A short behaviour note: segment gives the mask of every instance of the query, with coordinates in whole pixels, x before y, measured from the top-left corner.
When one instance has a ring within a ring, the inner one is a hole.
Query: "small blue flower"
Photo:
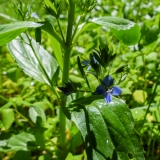
[[[101,85],[100,85],[96,88],[96,92],[101,95],[104,95],[104,100],[108,103],[110,103],[112,100],[112,95],[117,96],[121,94],[122,92],[121,88],[120,88],[117,86],[113,86],[114,82],[114,79],[109,75],[107,75],[103,80]]]
[[[40,19],[36,12],[33,12],[31,15],[31,17],[38,19]]]

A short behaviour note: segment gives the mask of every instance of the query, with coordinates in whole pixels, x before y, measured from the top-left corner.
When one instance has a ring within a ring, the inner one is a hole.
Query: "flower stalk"
[[[68,18],[68,22],[66,38],[66,47],[64,55],[63,70],[62,81],[63,83],[67,83],[69,79],[70,60],[71,53],[72,49],[72,33],[74,21],[75,9],[75,4],[74,0],[70,0],[69,3]],[[60,110],[60,139],[60,143],[62,148],[65,149],[66,145],[66,132],[65,134],[66,126],[66,117],[64,113],[66,109],[66,106],[67,96],[66,96],[62,98]]]

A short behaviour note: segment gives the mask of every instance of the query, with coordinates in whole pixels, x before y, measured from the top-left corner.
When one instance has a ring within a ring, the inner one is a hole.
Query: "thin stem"
[[[65,43],[65,41],[62,30],[60,25],[59,20],[60,19],[56,18],[58,25],[61,35],[62,38],[64,43]]]
[[[75,35],[80,24],[80,23],[82,20],[84,16],[84,15],[83,13],[80,17],[80,18],[77,24],[73,34],[72,37],[72,42],[73,40]]]
[[[137,14],[135,18],[135,21],[136,23],[139,17],[139,15],[141,4],[142,0],[139,0],[138,9],[137,10]]]
[[[21,114],[18,110],[14,109],[14,110],[18,115],[19,113],[19,117],[20,115],[24,120],[25,118],[25,122],[26,120],[33,128],[34,125],[28,118]]]
[[[160,75],[160,74],[160,72],[155,86],[153,92],[148,106],[143,120],[142,125],[140,129],[140,132],[145,122],[147,114],[148,114],[150,107],[154,97],[159,81]]]
[[[68,18],[68,22],[66,38],[66,47],[65,51],[64,56],[63,71],[62,80],[63,83],[67,83],[69,79],[70,60],[70,57],[72,49],[72,32],[74,20],[75,10],[75,4],[74,0],[70,0],[69,3]],[[65,149],[66,147],[66,132],[65,134],[66,126],[66,118],[64,114],[64,113],[66,109],[66,105],[67,97],[65,97],[67,96],[63,97],[61,101],[60,116],[60,143],[62,148]]]

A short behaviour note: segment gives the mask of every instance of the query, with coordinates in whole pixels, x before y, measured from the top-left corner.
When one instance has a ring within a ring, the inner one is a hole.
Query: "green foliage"
[[[14,113],[13,109],[3,109],[0,114],[1,114],[3,126],[6,128],[4,129],[9,129],[14,121],[15,120]]]
[[[22,34],[18,39],[11,41],[8,45],[8,47],[12,55],[19,65],[24,71],[26,74],[41,82],[43,82],[49,85],[52,85],[53,78],[58,66],[58,65],[55,59],[41,46],[37,43],[36,42],[35,40],[31,39],[24,34]]]
[[[43,6],[41,1],[19,2],[14,5],[17,15],[13,13],[13,5],[4,1],[0,2],[0,18],[1,22],[0,29],[0,127],[0,159],[27,160],[35,159],[42,160],[64,160],[79,160],[86,159],[96,160],[111,159],[115,160],[144,159],[143,153],[146,160],[155,160],[159,159],[160,142],[159,139],[159,127],[160,117],[159,113],[160,91],[159,78],[160,64],[160,45],[159,30],[160,26],[159,13],[159,0],[151,1],[152,0],[136,1],[102,1],[86,0],[80,1],[64,0],[46,0]],[[115,84],[121,87],[123,91],[120,97],[126,103],[119,99],[115,99],[108,105],[104,100],[104,95],[97,95],[95,91],[97,86],[101,84],[102,78],[109,73],[115,80]],[[75,90],[67,97],[59,92],[58,87],[66,85],[69,81]],[[106,45],[109,48],[101,56],[102,50]],[[8,47],[10,54],[3,44],[8,43]],[[68,117],[71,121],[65,118],[61,108]],[[20,70],[12,58],[13,57],[21,68]],[[32,17],[32,13],[37,14],[39,18]],[[83,64],[83,60],[90,62],[86,65]],[[19,18],[26,21],[17,21]],[[1,24],[6,22],[10,24]],[[125,45],[133,45],[130,47]],[[21,69],[26,73],[24,74]]]
[[[25,21],[27,22],[23,21],[25,22],[16,22],[5,25],[0,25],[0,46],[5,44],[9,42],[10,41],[15,38],[27,29],[30,28],[34,28],[39,27],[42,25],[34,22]]]
[[[143,150],[140,144],[140,137],[136,132],[134,128],[133,118],[130,111],[127,106],[122,100],[114,99],[110,104],[106,104],[103,100],[98,100],[94,101],[89,105],[85,108],[81,109],[77,112],[73,111],[72,114],[72,119],[75,123],[80,131],[85,142],[87,155],[88,159],[98,159],[102,160],[109,159],[115,159],[115,157],[125,160],[129,160],[128,154],[131,154],[135,159],[140,160],[144,159]],[[98,130],[101,129],[101,132]],[[78,104],[81,105],[81,103]]]
[[[137,43],[140,37],[140,31],[138,25],[128,20],[120,18],[115,17],[111,17],[107,16],[109,17],[102,17],[96,18],[90,21],[92,21],[92,22],[97,24],[103,26],[110,28],[111,28],[111,30],[116,37],[117,39],[122,40],[125,44],[129,45],[133,45],[133,44]]]

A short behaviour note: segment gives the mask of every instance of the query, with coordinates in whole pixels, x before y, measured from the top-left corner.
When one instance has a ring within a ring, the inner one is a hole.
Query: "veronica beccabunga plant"
[[[0,45],[7,44],[10,52],[22,70],[28,75],[40,82],[47,84],[55,97],[55,103],[58,107],[59,113],[56,113],[59,118],[58,124],[58,134],[52,134],[53,129],[49,128],[51,124],[57,127],[54,123],[46,114],[43,109],[37,106],[29,108],[29,116],[32,122],[31,131],[22,131],[25,133],[12,136],[6,140],[10,143],[6,143],[1,150],[5,151],[6,148],[12,151],[26,150],[29,152],[40,148],[47,152],[51,157],[59,160],[70,159],[76,159],[76,148],[82,146],[82,151],[78,153],[81,159],[96,160],[117,159],[128,160],[130,155],[136,160],[144,160],[143,151],[139,136],[134,128],[132,116],[130,110],[125,102],[112,96],[119,96],[122,91],[118,86],[114,86],[114,80],[110,72],[110,68],[116,57],[109,48],[108,46],[97,48],[88,56],[89,60],[81,62],[80,58],[77,54],[77,70],[81,75],[84,80],[85,84],[74,87],[69,77],[72,53],[79,37],[85,32],[89,32],[91,28],[105,27],[109,28],[115,37],[127,45],[131,45],[136,44],[140,36],[140,30],[137,24],[128,20],[122,18],[106,16],[102,17],[95,17],[93,18],[89,15],[96,5],[96,0],[85,0],[81,1],[69,0],[62,1],[54,0],[44,0],[44,7],[50,16],[46,21],[42,20],[38,16],[38,23],[25,17],[21,18],[26,21],[19,21],[8,24],[0,25]],[[36,41],[31,37],[33,30],[30,35],[26,30],[31,28],[46,31],[54,52],[54,58],[40,43],[37,37],[40,36],[40,32],[36,37]],[[87,75],[92,74],[100,85],[94,88],[90,86],[91,80]],[[36,140],[40,137],[44,137],[42,144]],[[80,18],[78,18],[76,9],[80,9]],[[18,140],[17,143],[11,143],[13,139]],[[34,135],[32,128],[37,131]],[[70,124],[70,128],[67,127],[66,123]],[[67,12],[63,11],[64,5]],[[113,77],[119,77],[115,73]],[[62,90],[63,96],[58,90]],[[24,140],[25,146],[21,145]],[[86,16],[90,17],[85,21]],[[136,33],[133,36],[132,32]],[[102,76],[105,79],[101,80]],[[45,128],[48,131],[44,132]]]

